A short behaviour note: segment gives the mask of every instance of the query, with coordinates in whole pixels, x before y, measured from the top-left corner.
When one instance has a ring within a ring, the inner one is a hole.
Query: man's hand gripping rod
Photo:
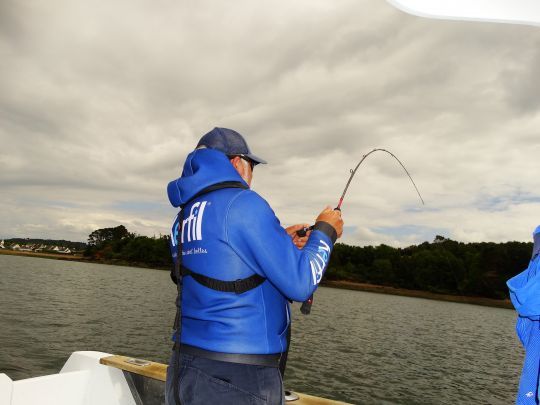
[[[335,209],[341,211],[341,207],[346,193],[353,178],[357,171],[360,166],[368,156],[375,152],[380,151],[385,152],[392,156],[402,167],[409,178],[415,189],[423,205],[426,205],[414,181],[409,173],[401,161],[392,153],[386,149],[376,148],[371,151],[362,157],[362,158],[355,168],[350,170],[350,176],[347,182],[344,190]],[[303,302],[301,308],[301,312],[306,315],[310,313],[313,300],[313,294],[307,301]],[[302,237],[306,236],[307,232],[313,229],[314,225],[301,229],[296,232],[298,236]]]

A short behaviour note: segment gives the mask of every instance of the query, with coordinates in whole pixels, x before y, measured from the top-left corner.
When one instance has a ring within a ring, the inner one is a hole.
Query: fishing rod
[[[343,203],[344,198],[347,192],[352,180],[360,166],[364,162],[367,157],[375,152],[385,152],[394,158],[398,162],[405,172],[410,180],[416,191],[423,205],[426,205],[412,177],[402,162],[391,152],[385,149],[379,148],[375,148],[363,156],[355,168],[350,170],[350,176],[347,182],[343,192],[339,200],[338,204],[334,210],[341,211],[341,207]],[[313,294],[308,300],[304,301],[301,307],[301,312],[306,315],[310,313],[313,300]],[[314,225],[301,229],[296,232],[298,236],[302,237],[306,236],[307,232],[313,229]]]

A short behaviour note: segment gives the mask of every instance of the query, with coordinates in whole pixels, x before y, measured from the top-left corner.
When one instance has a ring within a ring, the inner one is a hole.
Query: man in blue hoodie
[[[167,374],[166,397],[168,404],[283,404],[283,390],[281,376],[278,368],[281,356],[288,349],[286,336],[290,321],[289,300],[302,302],[308,299],[318,287],[329,260],[336,239],[341,236],[343,227],[341,213],[328,207],[317,217],[314,228],[306,241],[290,237],[301,225],[284,229],[267,202],[250,188],[254,166],[265,161],[252,154],[242,135],[230,129],[215,128],[201,138],[195,150],[187,156],[181,177],[169,183],[167,190],[171,205],[182,208],[172,227],[171,251],[175,265],[174,281],[178,284],[179,298],[177,302],[179,322],[173,335],[174,348]]]

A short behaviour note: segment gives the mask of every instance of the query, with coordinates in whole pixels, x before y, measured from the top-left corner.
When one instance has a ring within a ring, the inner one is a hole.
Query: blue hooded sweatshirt
[[[303,249],[299,250],[293,243],[291,237],[287,234],[267,202],[251,189],[227,188],[212,191],[197,197],[198,193],[210,186],[225,182],[241,182],[247,187],[224,153],[210,149],[199,149],[188,155],[180,178],[168,184],[168,193],[172,206],[184,206],[181,216],[184,231],[179,235],[179,217],[173,224],[171,238],[171,253],[176,261],[177,240],[182,238],[182,264],[194,272],[223,281],[233,281],[257,274],[266,279],[260,286],[240,294],[213,290],[199,283],[192,277],[183,277],[181,343],[216,352],[247,354],[272,354],[284,352],[287,348],[286,333],[290,320],[289,300],[304,301],[316,290],[326,267],[335,241],[335,231],[329,224],[321,222],[316,225]]]
[[[538,404],[540,399],[538,391],[540,370],[540,226],[533,232],[534,244],[532,258],[527,269],[506,282],[510,292],[510,298],[518,314],[516,329],[517,334],[525,350],[525,358],[516,403],[521,404]]]

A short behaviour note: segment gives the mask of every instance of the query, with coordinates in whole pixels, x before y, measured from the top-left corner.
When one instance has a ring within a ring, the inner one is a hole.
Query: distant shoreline
[[[5,249],[0,249],[0,254],[33,257],[54,259],[72,261],[76,261],[91,262],[92,260],[85,259],[82,255],[63,254],[43,253],[28,252],[22,251],[17,251]]]
[[[501,300],[482,297],[466,296],[462,296],[446,294],[433,293],[428,291],[416,290],[411,290],[380,285],[366,284],[342,280],[338,281],[332,280],[326,280],[321,283],[322,286],[334,288],[345,289],[377,293],[429,299],[443,301],[478,305],[510,309],[514,308],[510,300],[508,299]]]
[[[325,280],[320,284],[325,287],[377,293],[428,299],[442,301],[470,304],[509,309],[514,309],[509,299],[501,300],[481,297],[467,296],[461,296],[446,294],[442,294],[419,290],[411,290],[386,286],[361,283],[342,280],[338,281],[332,280]],[[88,259],[80,255],[42,253],[24,252],[0,249],[0,254],[51,259],[90,263],[116,265],[143,268],[153,268],[161,270],[169,270],[168,268],[156,267],[150,267],[142,264],[119,261],[108,261]]]
[[[0,254],[2,254],[29,257],[50,259],[81,262],[88,263],[123,266],[130,267],[144,268],[162,270],[170,270],[167,268],[156,266],[149,266],[143,263],[137,263],[120,260],[100,260],[87,258],[81,255],[65,254],[41,253],[28,252],[20,251],[16,251],[1,249]]]

